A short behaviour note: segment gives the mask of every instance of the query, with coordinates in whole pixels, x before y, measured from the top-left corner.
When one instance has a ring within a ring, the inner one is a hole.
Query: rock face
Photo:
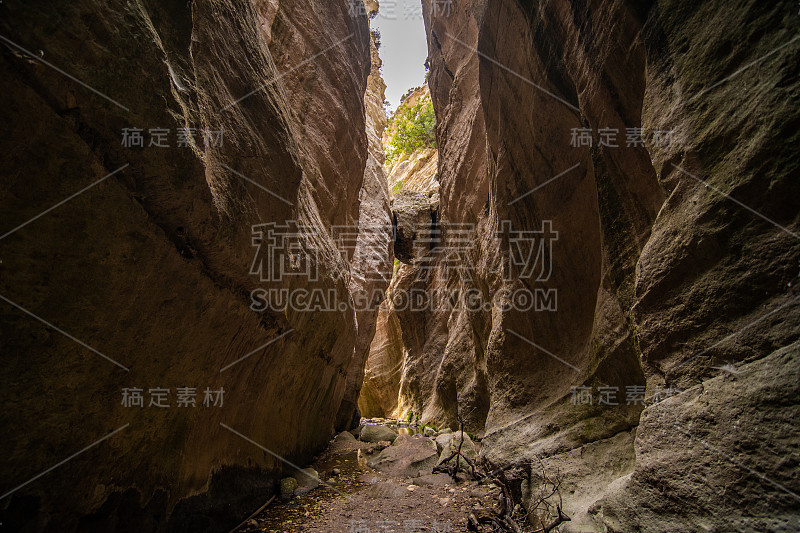
[[[409,382],[402,375],[414,371],[405,365],[414,362],[416,357],[404,354],[405,347],[414,344],[403,339],[404,331],[406,335],[415,331],[414,327],[401,328],[401,322],[391,294],[405,294],[402,272],[411,272],[417,278],[419,268],[427,264],[431,246],[438,238],[435,223],[439,215],[439,184],[437,180],[438,153],[436,149],[425,148],[408,155],[402,155],[388,167],[388,182],[394,234],[393,253],[396,259],[392,281],[385,300],[381,303],[377,319],[375,336],[369,350],[362,391],[358,401],[361,412],[366,417],[405,417],[409,405],[401,393],[400,384]],[[429,97],[428,85],[423,85],[408,96],[398,110],[404,106],[412,106],[423,98]],[[418,269],[408,270],[406,265],[417,265]],[[384,133],[383,143],[388,142],[388,134]]]
[[[402,190],[408,190],[432,192],[438,193],[438,150],[434,148],[421,148],[410,154],[400,154],[392,161],[387,162],[388,185],[394,194]],[[395,117],[404,110],[410,109],[419,103],[429,101],[431,97],[428,85],[425,83],[411,92],[401,103],[395,112]],[[384,146],[389,146],[393,132],[392,127],[387,127],[384,133],[382,141]]]
[[[375,335],[371,344],[365,371],[363,385],[358,401],[359,408],[364,416],[385,418],[395,416],[398,403],[398,396],[400,388],[401,371],[404,360],[402,333],[397,315],[393,310],[391,299],[386,298],[380,305],[375,330]]]
[[[380,73],[381,61],[373,34],[370,41],[371,69],[368,79],[365,98],[366,128],[368,135],[368,153],[363,184],[359,198],[360,204],[357,232],[358,236],[356,245],[351,261],[351,272],[350,289],[355,302],[357,327],[356,343],[345,392],[337,419],[337,429],[344,429],[357,426],[361,417],[358,401],[364,379],[365,366],[376,329],[376,321],[380,320],[379,312],[385,292],[390,282],[392,269],[393,241],[388,225],[390,218],[388,189],[384,167],[384,152],[381,138],[388,122],[383,106],[385,85]],[[377,3],[368,3],[369,14],[377,13]]]
[[[394,243],[394,252],[396,259],[406,264],[423,266],[431,254],[431,249],[435,244],[438,238],[438,226],[436,222],[438,215],[438,205],[429,192],[409,189],[403,189],[392,197],[392,219],[395,230]]]
[[[800,299],[797,294],[800,244],[797,162],[791,148],[800,135],[794,125],[800,118],[795,40],[797,15],[789,4],[705,2],[700,8],[677,2],[569,2],[565,0],[455,2],[447,11],[432,0],[423,0],[431,66],[429,81],[437,118],[439,203],[437,221],[445,251],[462,246],[457,262],[443,253],[415,256],[421,208],[403,210],[395,222],[403,264],[394,276],[389,295],[404,344],[396,414],[410,410],[436,425],[454,425],[460,408],[470,431],[483,436],[481,453],[493,465],[543,455],[552,467],[568,466],[565,483],[576,488],[593,475],[598,482],[564,497],[565,510],[576,518],[563,531],[650,531],[790,527],[792,495],[800,493],[798,481],[781,462],[775,484],[764,479],[780,457],[794,457],[795,448],[783,438],[768,448],[736,449],[734,434],[746,439],[786,433],[784,403],[764,391],[751,400],[775,416],[757,417],[761,426],[731,425],[722,398],[738,398],[736,383],[719,377],[721,372],[755,364],[796,341],[800,335]],[[483,305],[467,308],[438,305],[399,310],[395,297],[416,288],[427,294],[451,290],[476,296]],[[717,495],[706,504],[694,498],[695,516],[715,514],[713,519],[679,518],[678,505],[702,477],[676,480],[695,467],[709,476]],[[719,397],[702,416],[691,398],[712,381]],[[743,519],[742,502],[749,497],[776,503],[772,512],[760,506]],[[706,438],[724,453],[715,459],[694,438]],[[459,223],[473,227],[469,242],[459,241]],[[675,478],[663,486],[656,474],[662,465]],[[719,497],[735,478],[738,493]],[[663,413],[689,432],[664,424]],[[527,307],[517,297],[529,295],[534,304]],[[674,451],[655,444],[664,437]],[[717,410],[721,423],[711,430]]]
[[[276,456],[301,464],[327,443],[335,428],[349,428],[357,417],[356,400],[377,311],[349,306],[361,291],[385,290],[388,275],[374,276],[390,264],[389,209],[380,153],[382,88],[372,61],[367,16],[352,16],[346,2],[314,1],[300,4],[263,0],[97,2],[80,0],[60,10],[44,3],[3,2],[1,68],[4,99],[0,207],[2,381],[4,390],[3,427],[15,429],[2,443],[4,486],[0,522],[14,531],[227,531],[265,501],[289,470]],[[288,269],[277,279],[266,269],[268,237],[258,241],[252,227],[282,231],[287,225],[304,229],[295,237],[307,263],[298,266],[285,248],[278,264]],[[253,290],[332,291],[335,304],[319,312],[294,307],[264,306]],[[338,246],[333,227],[349,228],[354,246]],[[144,403],[124,403],[123,389],[139,389]],[[179,388],[195,388],[195,404],[179,403]],[[15,488],[81,450],[81,454],[21,488]],[[160,392],[168,388],[167,409],[151,404]],[[213,404],[204,398],[204,390],[222,391]],[[352,235],[355,225],[384,229]]]
[[[393,445],[386,448],[374,458],[367,462],[370,467],[394,476],[405,477],[418,477],[422,475],[430,474],[437,461],[436,445],[430,440],[426,438],[415,438],[409,435],[399,435]]]
[[[609,494],[591,509],[613,531],[629,531],[631,524],[645,524],[653,531],[690,531],[717,530],[748,531],[796,531],[800,525],[797,488],[800,480],[800,443],[796,437],[797,420],[800,415],[800,343],[797,342],[768,356],[717,376],[650,407],[643,412],[635,442],[636,466],[634,472],[610,487]]]
[[[388,173],[389,187],[394,192],[405,190],[425,191],[438,193],[438,150],[431,148],[424,148],[414,152],[410,155],[399,158],[389,166]]]

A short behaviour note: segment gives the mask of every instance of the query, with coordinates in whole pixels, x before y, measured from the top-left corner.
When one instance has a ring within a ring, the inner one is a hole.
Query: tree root
[[[458,417],[461,440],[457,449],[432,469],[434,473],[444,472],[449,474],[455,482],[459,482],[458,475],[460,470],[482,484],[492,483],[501,489],[496,505],[492,508],[478,507],[472,509],[468,516],[468,530],[477,533],[486,531],[506,533],[526,533],[521,524],[529,521],[538,528],[527,533],[551,533],[564,523],[572,519],[562,511],[561,486],[562,478],[557,469],[554,474],[547,471],[543,462],[539,460],[540,470],[534,474],[532,462],[525,461],[517,462],[492,470],[485,474],[468,458],[462,453],[464,424],[463,417],[459,411]],[[518,501],[522,499],[521,486],[523,478],[531,479],[534,475],[539,479],[538,494],[532,499],[527,514]],[[461,466],[461,459],[469,467],[469,471]],[[558,503],[550,501],[557,496]]]

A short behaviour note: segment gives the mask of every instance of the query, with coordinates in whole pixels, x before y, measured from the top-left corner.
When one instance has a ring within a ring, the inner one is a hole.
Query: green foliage
[[[401,106],[392,119],[390,137],[386,155],[388,161],[392,161],[402,154],[410,155],[416,150],[426,148],[436,148],[435,134],[436,130],[436,122],[432,102],[429,97],[418,101],[414,106]]]
[[[410,410],[407,414],[407,422],[410,423],[412,422],[414,418],[414,414],[413,411]]]
[[[400,102],[401,106],[404,102],[416,89],[412,87],[413,88],[408,89],[401,97]]]
[[[403,180],[399,180],[393,187],[392,189],[392,193],[396,193],[395,194],[401,190],[404,184]]]

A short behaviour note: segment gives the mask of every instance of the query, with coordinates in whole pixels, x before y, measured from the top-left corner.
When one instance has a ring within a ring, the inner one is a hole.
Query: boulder
[[[392,446],[382,451],[379,455],[367,462],[367,466],[374,468],[389,475],[400,477],[417,477],[424,475],[431,474],[437,460],[436,445],[428,439],[416,439],[408,435],[399,435]]]
[[[294,491],[294,495],[299,496],[305,494],[318,487],[320,483],[318,471],[312,468],[305,468],[293,474],[292,478],[296,480],[296,487]]]
[[[437,447],[437,453],[441,453],[443,448],[447,445],[449,445],[449,442],[453,439],[454,435],[452,432],[450,433],[441,434],[435,438],[435,443]]]
[[[287,499],[291,498],[293,496],[298,484],[297,480],[293,477],[283,478],[280,482],[280,494],[282,498]]]
[[[432,203],[428,192],[420,191],[402,190],[393,198],[392,209],[392,215],[396,231],[394,246],[395,257],[400,261],[406,264],[413,264],[424,261],[429,252],[432,242],[440,237],[431,224],[438,214],[438,206]]]
[[[359,437],[361,441],[365,442],[376,443],[380,441],[386,441],[393,442],[397,437],[397,433],[390,428],[380,425],[365,425],[362,429]]]
[[[337,436],[333,439],[338,442],[356,442],[356,437],[349,431],[343,431],[336,435]]]
[[[441,435],[436,440],[436,446],[439,453],[439,463],[446,459],[453,453],[458,450],[463,435],[463,445],[461,445],[461,453],[473,462],[477,460],[477,451],[475,446],[470,437],[465,433],[460,432]]]

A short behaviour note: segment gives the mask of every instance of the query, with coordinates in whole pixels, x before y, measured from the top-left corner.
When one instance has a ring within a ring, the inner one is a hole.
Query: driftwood
[[[477,471],[474,462],[464,455],[459,451],[454,452],[435,467],[433,469],[433,473],[449,473],[454,480],[458,482],[457,475],[460,468],[459,459],[463,459],[466,464],[470,467],[470,473],[474,479],[482,479],[482,475]],[[453,465],[448,465],[446,464],[456,457],[456,463]]]
[[[505,517],[498,516],[492,509],[480,508],[474,508],[470,513],[468,519],[468,530],[476,532],[480,531],[480,525],[490,525],[494,527],[494,530],[507,531],[515,533],[523,533],[523,531],[515,521]]]
[[[490,472],[484,476],[480,479],[479,484],[491,483],[500,475],[504,472],[516,468],[525,468],[529,467],[529,463],[520,461],[520,462],[511,463],[502,467],[496,469]]]
[[[458,413],[460,440],[458,448],[433,469],[434,473],[441,472],[448,473],[455,482],[459,482],[458,473],[462,471],[480,484],[492,483],[501,489],[497,502],[493,508],[479,507],[473,508],[468,516],[468,530],[477,533],[484,531],[507,533],[526,533],[521,524],[529,521],[540,528],[527,533],[550,533],[564,523],[572,519],[561,510],[563,504],[560,491],[562,479],[558,470],[553,474],[549,473],[541,460],[537,461],[541,470],[534,473],[532,461],[518,461],[490,471],[484,474],[475,463],[462,453],[464,429],[464,420],[460,412]],[[533,498],[526,514],[518,500],[522,499],[521,483],[525,478],[530,479],[535,475],[540,481],[539,485],[540,493]],[[558,503],[551,502],[551,498],[557,497]],[[462,468],[462,460],[470,469]]]
[[[541,491],[531,505],[527,516],[534,514],[542,527],[532,533],[549,533],[564,522],[572,519],[562,511],[563,503],[560,488],[561,488],[562,478],[558,470],[553,474],[549,473],[541,459],[537,461],[541,470],[536,475],[540,481]],[[554,496],[558,496],[558,502],[555,506],[555,512],[551,500]],[[546,524],[544,523],[547,516],[556,516],[553,520]]]
[[[520,507],[515,501],[509,480],[505,479],[505,473],[513,467],[523,467],[527,465],[517,464],[494,470],[483,478],[482,482],[492,482],[501,489],[497,504],[492,508],[474,508],[470,513],[468,519],[468,530],[478,533],[482,531],[481,526],[491,526],[491,531],[507,533],[526,533],[520,523],[543,507],[542,511],[546,515],[550,514],[551,505],[548,500],[557,494],[560,502],[556,505],[555,519],[530,533],[550,533],[563,523],[572,519],[564,513],[561,507],[560,485],[561,481],[559,475],[553,479],[549,476],[543,477],[544,482],[553,485],[550,490],[531,503],[530,510],[527,515],[519,511]],[[541,523],[544,517],[536,514],[535,519]]]
[[[548,525],[541,529],[536,532],[540,531],[543,533],[548,533],[557,527],[562,523],[571,520],[571,518],[562,512],[560,506],[557,506],[557,511],[558,515],[556,519]]]
[[[274,494],[266,503],[259,508],[247,518],[229,532],[230,533],[235,533],[242,527],[250,520],[252,519],[260,513],[276,498]]]
[[[468,530],[476,532],[480,532],[480,525],[492,525],[495,531],[501,531],[509,533],[524,533],[522,528],[514,517],[514,500],[511,491],[505,482],[499,478],[495,478],[494,483],[498,485],[501,489],[498,501],[494,508],[474,508],[470,513],[468,519]]]
[[[480,479],[484,476],[477,472],[474,462],[464,455],[461,450],[462,450],[464,439],[464,421],[462,416],[459,412],[458,416],[459,424],[459,431],[458,435],[460,435],[458,449],[433,468],[433,473],[448,473],[454,481],[458,481],[457,475],[461,467],[460,462],[461,458],[470,468],[470,473],[474,479]],[[455,463],[450,465],[446,464],[455,459]]]

